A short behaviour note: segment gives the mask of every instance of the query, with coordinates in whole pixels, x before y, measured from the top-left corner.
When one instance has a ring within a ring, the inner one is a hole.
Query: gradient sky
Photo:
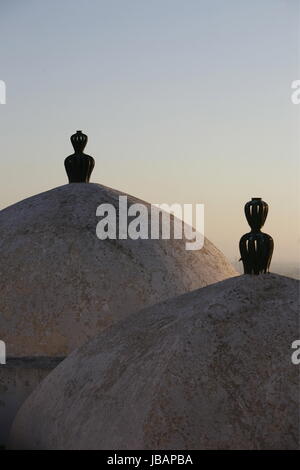
[[[264,231],[273,235],[275,246],[273,261],[296,261],[300,259],[299,130],[299,106],[291,104],[291,82],[300,78],[299,57],[299,0],[89,0],[85,1],[69,0],[0,0],[0,78],[7,84],[7,105],[0,105],[0,191],[2,208],[32,195],[66,183],[63,159],[73,151],[68,137],[80,128],[90,136],[86,152],[97,158],[92,180],[129,193],[153,203],[205,203],[205,234],[232,260],[239,259],[238,244],[240,236],[249,230],[243,212],[244,203],[252,197],[262,197],[271,206]]]

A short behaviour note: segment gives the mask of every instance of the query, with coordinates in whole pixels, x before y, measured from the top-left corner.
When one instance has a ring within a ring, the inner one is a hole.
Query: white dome
[[[0,215],[0,229],[1,233],[0,250],[1,259],[0,272],[0,289],[1,339],[6,341],[9,356],[64,356],[96,333],[131,313],[154,303],[237,274],[221,253],[207,239],[201,251],[186,251],[184,240],[99,240],[96,235],[96,225],[99,220],[96,216],[96,209],[102,202],[118,205],[119,192],[100,185],[75,183],[56,188],[29,198],[3,210]],[[128,205],[140,201],[128,195]]]
[[[257,276],[242,276],[229,279],[151,307],[110,328],[74,352],[48,375],[22,406],[13,425],[11,436],[11,448],[48,449],[286,449],[299,448],[299,367],[291,363],[291,345],[299,334],[299,281],[272,274]]]

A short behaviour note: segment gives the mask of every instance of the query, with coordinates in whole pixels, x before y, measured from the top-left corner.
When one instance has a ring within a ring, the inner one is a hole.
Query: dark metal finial
[[[88,137],[79,130],[74,134],[70,138],[75,153],[67,157],[64,162],[66,171],[69,179],[69,183],[88,183],[90,179],[91,174],[94,168],[95,164],[94,158],[90,156],[83,153],[83,151],[88,141]]]
[[[273,240],[271,236],[262,232],[260,230],[264,224],[268,213],[268,204],[260,198],[252,198],[252,200],[246,203],[244,209],[247,221],[251,228],[252,231],[242,236],[240,240],[239,246],[245,274],[257,274],[269,272],[269,268],[273,252],[274,244]]]
[[[74,149],[75,153],[82,153],[87,143],[88,139],[87,135],[83,134],[81,130],[79,130],[75,132],[77,133],[75,134],[73,134],[70,139]]]

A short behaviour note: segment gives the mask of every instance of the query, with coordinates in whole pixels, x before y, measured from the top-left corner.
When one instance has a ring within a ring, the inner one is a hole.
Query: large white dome
[[[0,268],[0,317],[0,338],[5,341],[9,356],[64,356],[96,333],[131,313],[154,303],[237,274],[219,250],[207,240],[203,249],[199,251],[185,251],[185,240],[99,240],[96,236],[96,225],[99,220],[96,216],[96,208],[102,203],[118,204],[119,192],[97,184],[75,183],[56,188],[29,198],[3,210],[0,215],[0,229],[1,233],[0,250],[1,261]],[[142,202],[128,195],[128,204]]]
[[[293,365],[291,344],[299,335],[299,281],[272,274],[257,276],[242,276],[229,279],[151,307],[110,328],[74,352],[48,376],[24,403],[17,416],[12,429],[11,447],[35,449],[272,449],[299,449],[299,366]]]

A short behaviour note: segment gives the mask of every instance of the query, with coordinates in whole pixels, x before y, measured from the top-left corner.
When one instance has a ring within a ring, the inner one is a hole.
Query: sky
[[[262,197],[269,205],[269,215],[263,230],[273,236],[275,245],[273,260],[279,262],[300,262],[299,125],[300,106],[291,103],[291,83],[300,78],[299,54],[300,0],[93,0],[26,0],[0,0],[0,79],[6,82],[6,105],[0,105],[0,203],[3,208],[27,197],[68,182],[62,161],[73,151],[68,137],[79,128],[90,136],[85,152],[95,157],[97,163],[91,181],[121,190],[152,203],[205,203],[205,235],[232,260],[239,260],[238,244],[240,237],[249,230],[243,211],[244,204],[253,197]]]

